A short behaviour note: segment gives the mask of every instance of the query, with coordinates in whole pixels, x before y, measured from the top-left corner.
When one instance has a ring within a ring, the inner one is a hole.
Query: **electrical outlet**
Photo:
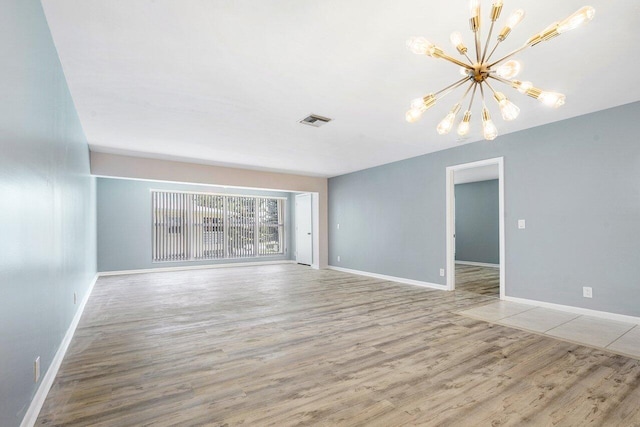
[[[519,219],[518,222],[518,229],[525,229],[526,227],[526,221],[523,219]]]
[[[34,364],[34,382],[38,382],[40,378],[40,356],[39,356],[35,359]]]
[[[443,277],[445,276],[445,269],[441,268],[439,271],[440,276]]]
[[[73,294],[73,301],[74,305],[77,304],[77,294],[75,291]]]
[[[341,256],[338,255],[337,258],[337,262],[341,262]]]
[[[583,287],[583,297],[588,298],[592,298],[593,296],[592,291],[592,287]]]

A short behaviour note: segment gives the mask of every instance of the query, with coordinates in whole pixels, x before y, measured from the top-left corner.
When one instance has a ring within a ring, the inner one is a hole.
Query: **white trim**
[[[314,269],[320,269],[320,237],[320,221],[319,208],[320,204],[319,197],[319,193],[315,192],[311,193],[312,213],[312,239],[313,243],[312,250],[312,263],[311,267]]]
[[[120,275],[137,274],[161,272],[179,271],[186,270],[210,269],[215,268],[245,267],[254,266],[295,263],[295,261],[289,260],[278,260],[276,261],[248,262],[229,263],[221,264],[197,265],[187,266],[165,267],[146,269],[127,270],[113,271],[99,272],[98,276],[109,276]]]
[[[508,296],[502,298],[506,301],[517,303],[533,305],[540,307],[562,311],[574,314],[596,317],[604,319],[630,323],[640,324],[640,317],[626,315],[590,309],[547,302]]]
[[[329,269],[352,274],[370,277],[385,280],[407,284],[440,290],[447,290],[446,286],[438,284],[427,282],[397,277],[362,271],[356,270],[333,266],[329,265],[328,268]]]
[[[498,165],[499,179],[499,242],[500,294],[500,299],[505,299],[506,293],[506,279],[505,220],[504,167],[504,157],[499,157],[446,167],[446,264],[447,280],[446,290],[455,290],[455,251],[453,234],[455,230],[454,218],[455,208],[455,200],[454,195],[455,189],[454,176],[454,172],[458,170],[474,168],[494,164]]]
[[[22,421],[19,427],[34,427],[42,407],[54,381],[80,320],[99,275],[100,274],[96,274],[93,279],[71,322],[63,339],[50,365],[34,395]]]
[[[485,267],[494,268],[500,268],[500,264],[485,263],[481,262],[466,261],[462,261],[456,260],[455,263],[456,264]]]

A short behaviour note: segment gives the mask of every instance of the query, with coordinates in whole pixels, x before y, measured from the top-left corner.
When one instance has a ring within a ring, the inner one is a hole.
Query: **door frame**
[[[504,157],[498,157],[478,161],[450,166],[446,168],[446,269],[447,273],[446,278],[446,288],[451,291],[455,289],[455,248],[454,244],[455,222],[455,188],[454,173],[459,170],[468,169],[490,165],[498,164],[499,182],[499,250],[500,270],[499,275],[500,279],[500,299],[504,299],[506,295],[506,276],[505,217],[504,210],[505,206],[504,193]]]

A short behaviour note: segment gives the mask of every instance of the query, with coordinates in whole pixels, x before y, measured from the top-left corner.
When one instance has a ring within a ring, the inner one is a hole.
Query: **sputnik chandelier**
[[[455,104],[443,120],[437,125],[437,132],[442,135],[450,132],[462,104],[470,92],[471,99],[456,131],[462,138],[468,134],[470,127],[472,105],[478,88],[482,99],[482,123],[484,139],[494,140],[498,133],[485,102],[485,91],[490,91],[498,104],[503,120],[510,121],[518,117],[520,109],[501,92],[495,90],[489,80],[506,84],[520,92],[540,101],[545,105],[557,108],[565,103],[565,95],[536,88],[530,81],[511,80],[520,73],[521,65],[517,60],[509,59],[523,50],[553,38],[592,20],[595,13],[594,7],[586,6],[580,9],[562,21],[554,23],[528,39],[525,44],[497,60],[491,60],[498,46],[504,41],[519,22],[524,18],[525,12],[521,9],[515,11],[509,18],[499,34],[492,50],[487,54],[494,26],[500,16],[503,6],[503,0],[493,0],[490,16],[491,23],[483,51],[481,44],[481,25],[480,0],[471,0],[470,9],[470,26],[475,38],[475,60],[471,58],[459,32],[452,33],[450,39],[459,54],[464,56],[469,63],[463,62],[444,53],[442,49],[421,37],[414,37],[407,41],[408,48],[414,53],[447,60],[461,67],[460,72],[463,76],[460,80],[439,91],[411,101],[411,108],[406,114],[406,120],[411,123],[417,121],[427,109],[431,108],[439,100],[457,88],[468,83],[466,90],[458,103]]]

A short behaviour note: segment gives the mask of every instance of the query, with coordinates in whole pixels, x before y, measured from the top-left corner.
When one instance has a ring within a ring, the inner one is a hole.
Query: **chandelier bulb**
[[[459,136],[465,136],[468,134],[470,127],[471,111],[467,110],[464,115],[463,118],[458,127],[457,132]]]
[[[520,62],[516,60],[510,60],[496,68],[496,74],[501,77],[505,79],[510,79],[518,75],[522,67]]]
[[[457,31],[450,34],[450,40],[453,46],[456,47],[461,44],[462,44],[462,36],[460,32]]]
[[[491,117],[487,108],[483,107],[482,115],[483,127],[483,135],[486,140],[493,140],[497,137],[498,133],[497,129],[495,125],[491,119]]]
[[[412,108],[406,112],[405,117],[406,121],[410,123],[414,123],[420,119],[422,115],[423,111],[420,109]]]
[[[411,109],[420,109],[423,107],[424,103],[423,98],[415,98],[417,99],[413,99],[411,103]]]
[[[511,14],[507,21],[506,26],[513,30],[523,19],[525,16],[525,12],[523,9],[519,9],[517,10]]]
[[[480,1],[478,0],[470,0],[470,16],[471,18],[475,18],[479,17],[480,11]]]
[[[412,101],[410,111],[409,109],[405,115],[406,122],[413,123],[419,120],[424,112],[433,106],[436,102],[436,98],[434,94],[429,94],[422,98],[417,98]]]
[[[479,0],[470,0],[470,17],[469,22],[471,31],[475,33],[479,30],[480,26],[480,5]]]
[[[513,29],[521,22],[525,15],[525,11],[523,9],[519,9],[511,14],[502,30],[499,35],[498,38],[499,41],[504,41]]]
[[[422,116],[423,111],[419,109],[414,109],[412,108],[406,112],[405,117],[406,121],[410,123],[414,123],[418,121]]]
[[[438,124],[437,129],[438,134],[442,135],[447,134],[449,133],[453,125],[454,119],[455,121],[455,115],[451,113],[448,113],[444,119]]]
[[[515,120],[518,116],[521,110],[517,106],[507,99],[505,95],[500,92],[495,92],[494,97],[498,103],[501,112],[502,118],[506,121],[510,121]]]
[[[453,107],[442,121],[438,124],[437,129],[438,134],[442,135],[447,134],[451,131],[455,118],[457,114],[460,109],[460,104],[458,103]]]
[[[538,100],[544,104],[553,108],[557,108],[565,104],[566,96],[563,94],[554,92],[550,92],[542,91],[538,97]]]
[[[590,6],[585,6],[580,9],[559,23],[557,28],[557,32],[561,34],[565,32],[576,28],[586,23],[590,22],[593,18],[595,14],[595,9]]]
[[[431,56],[433,51],[434,45],[424,38],[422,37],[413,37],[406,41],[407,48],[416,54],[423,55]]]
[[[453,46],[457,49],[460,54],[465,54],[468,50],[466,46],[465,46],[463,42],[461,33],[456,31],[457,32],[453,32],[450,36],[450,40]]]
[[[435,104],[436,100],[435,95],[431,93],[421,98],[417,98],[411,101],[411,109],[419,109],[424,112]]]

